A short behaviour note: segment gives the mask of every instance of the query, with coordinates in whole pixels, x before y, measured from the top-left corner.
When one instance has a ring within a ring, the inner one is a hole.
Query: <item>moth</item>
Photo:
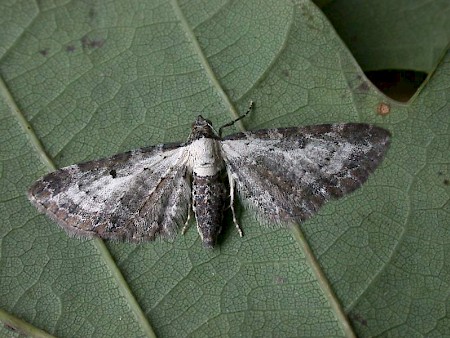
[[[224,210],[230,208],[235,226],[242,237],[243,233],[237,221],[235,209],[236,195],[254,210],[260,219],[280,226],[303,222],[318,212],[319,208],[329,199],[342,197],[360,187],[381,162],[389,146],[390,132],[374,125],[357,123],[327,124],[298,127],[270,129],[243,132],[221,137],[223,128],[231,125],[251,111],[252,103],[247,112],[239,118],[223,126],[216,133],[210,121],[199,115],[193,124],[191,132],[186,142],[163,144],[130,151],[107,158],[69,166],[46,175],[33,184],[28,192],[28,198],[37,208],[55,221],[71,235],[85,238],[97,236],[102,238],[138,242],[153,240],[158,237],[173,238],[181,227],[185,232],[192,212],[195,216],[198,232],[205,247],[212,249],[222,228]]]

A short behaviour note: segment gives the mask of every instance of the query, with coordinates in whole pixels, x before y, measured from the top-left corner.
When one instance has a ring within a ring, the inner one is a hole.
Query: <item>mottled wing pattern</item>
[[[156,236],[171,237],[176,233],[177,227],[184,223],[190,198],[191,191],[189,177],[186,172],[186,147],[180,144],[166,144],[131,151],[108,158],[70,166],[51,173],[38,180],[29,190],[28,197],[38,209],[48,215],[59,224],[70,234],[82,237],[97,237],[125,240],[136,242],[147,240],[153,240]]]
[[[389,145],[390,133],[382,128],[365,124],[351,123],[347,124],[333,124],[317,125],[295,128],[286,128],[263,130],[234,134],[224,138],[221,145],[228,172],[235,184],[239,195],[258,211],[263,216],[273,222],[280,224],[304,221],[316,213],[326,200],[342,196],[355,190],[363,184],[381,161]]]

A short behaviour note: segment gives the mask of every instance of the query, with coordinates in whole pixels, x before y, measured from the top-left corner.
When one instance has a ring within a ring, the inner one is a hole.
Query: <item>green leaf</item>
[[[333,1],[315,0],[316,3],[324,2],[322,9],[334,26],[361,66],[366,71],[372,71],[389,69],[421,71],[427,73],[432,72],[447,48],[450,40],[450,21],[448,17],[450,9],[450,2],[446,0],[427,1],[421,0],[400,0],[394,1],[386,0],[370,1],[348,0],[339,0]]]
[[[307,1],[163,2],[137,0],[129,2],[68,2],[42,1],[32,6],[28,1],[0,4],[1,22],[10,29],[0,39],[1,174],[0,179],[1,250],[0,267],[0,319],[5,325],[1,334],[68,337],[179,336],[372,336],[376,335],[441,336],[450,331],[450,320],[447,309],[450,276],[449,255],[449,176],[448,127],[450,57],[448,53],[419,94],[406,106],[386,99],[367,80],[322,13]],[[392,146],[384,163],[361,189],[341,200],[329,202],[316,217],[294,229],[272,229],[259,225],[252,212],[240,208],[240,220],[246,235],[240,239],[229,218],[217,250],[204,250],[194,228],[172,241],[138,245],[69,238],[58,226],[36,211],[27,201],[25,192],[36,178],[55,168],[143,146],[186,139],[194,118],[200,113],[218,126],[231,120],[247,108],[249,100],[255,100],[255,111],[242,122],[249,129],[330,122],[364,121],[384,126],[393,133]],[[387,115],[376,113],[383,106]]]

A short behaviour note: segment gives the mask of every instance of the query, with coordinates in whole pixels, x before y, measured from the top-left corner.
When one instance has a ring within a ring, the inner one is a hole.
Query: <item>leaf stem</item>
[[[186,19],[179,5],[177,0],[171,0],[171,2],[174,12],[180,23],[187,37],[191,43],[205,72],[208,77],[211,84],[215,89],[221,98],[227,108],[233,115],[233,119],[237,119],[240,115],[240,114],[236,109],[228,96],[225,92],[222,86],[211,67],[190,25]],[[244,126],[241,121],[237,121],[236,124],[240,130],[245,130]]]
[[[346,337],[356,337],[356,336],[340,303],[323,271],[312,250],[302,232],[298,226],[291,226],[293,236],[299,245],[305,255],[305,260],[309,265],[328,301],[337,318],[337,320]]]
[[[37,152],[42,161],[46,166],[52,170],[56,169],[53,163],[45,151],[40,141],[32,130],[31,126],[20,109],[19,109],[14,100],[10,92],[2,78],[0,76],[0,95],[1,95],[13,114],[28,137],[30,139],[31,143]]]
[[[54,336],[38,328],[19,318],[8,313],[2,309],[0,309],[0,322],[2,322],[5,328],[10,330],[19,336],[27,336],[39,338],[50,338],[54,337]]]
[[[146,316],[129,287],[128,284],[110,253],[104,242],[98,238],[94,238],[93,241],[95,246],[100,253],[104,261],[109,268],[112,275],[117,282],[119,288],[121,292],[124,296],[131,310],[134,314],[137,320],[141,325],[142,330],[143,330],[147,337],[152,337],[156,338],[156,335],[151,326]]]

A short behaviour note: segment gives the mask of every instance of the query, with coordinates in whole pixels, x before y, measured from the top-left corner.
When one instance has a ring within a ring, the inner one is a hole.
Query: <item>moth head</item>
[[[205,119],[200,115],[199,115],[192,125],[192,130],[190,135],[188,141],[191,141],[196,140],[202,138],[213,138],[217,139],[219,138],[217,133],[214,129],[210,120]]]

